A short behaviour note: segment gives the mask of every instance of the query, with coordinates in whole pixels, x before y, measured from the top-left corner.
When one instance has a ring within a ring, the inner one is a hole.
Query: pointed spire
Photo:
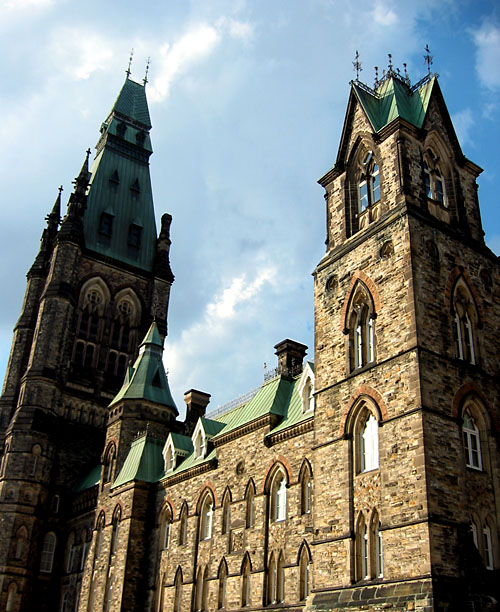
[[[87,191],[90,179],[89,164],[89,159],[91,151],[90,148],[86,152],[86,156],[78,176],[73,182],[75,186],[73,193],[70,195],[67,212],[62,222],[58,237],[59,241],[64,239],[77,242],[83,246],[84,238],[83,217],[87,203]]]
[[[46,217],[48,229],[57,228],[60,222],[61,218],[61,195],[63,190],[63,186],[61,185],[58,190],[58,196],[57,196],[52,209],[50,213]]]
[[[159,346],[163,351],[163,342],[159,333],[158,327],[155,318],[150,326],[149,330],[143,340],[139,346],[142,347],[146,345],[154,345]]]
[[[361,70],[362,72],[362,65],[360,61],[359,60],[359,53],[356,49],[355,60],[353,63],[354,69],[356,73],[356,81],[359,81],[359,74]]]
[[[433,62],[433,57],[430,53],[429,45],[427,44],[426,43],[425,49],[426,55],[424,55],[424,61],[427,66],[429,76],[431,73],[431,66]]]
[[[148,75],[151,59],[150,61],[150,57],[148,57],[145,74],[145,76],[143,80],[143,85],[145,86],[148,82]]]
[[[78,176],[73,182],[75,186],[75,193],[79,194],[85,194],[89,183],[90,178],[89,167],[89,158],[91,153],[91,149],[89,147],[86,152],[86,157],[82,165],[82,167]]]
[[[131,67],[134,51],[134,50],[132,47],[130,54],[129,60],[128,67],[126,71],[127,79],[130,77],[131,71]]]

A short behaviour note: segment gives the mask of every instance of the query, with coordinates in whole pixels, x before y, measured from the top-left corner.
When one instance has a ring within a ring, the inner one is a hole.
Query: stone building
[[[16,326],[1,403],[3,454],[0,469],[0,609],[9,611],[148,612],[287,609],[293,611],[373,610],[458,611],[497,610],[500,557],[498,534],[500,504],[498,347],[500,343],[500,273],[497,257],[484,245],[475,180],[482,170],[463,156],[435,75],[429,74],[414,86],[391,67],[372,89],[356,79],[352,85],[336,163],[319,181],[325,190],[327,230],[326,252],[315,271],[315,361],[306,361],[307,346],[288,339],[276,344],[277,367],[258,390],[224,411],[206,413],[210,394],[192,389],[185,393],[186,418],[180,422],[162,361],[169,296],[173,277],[169,263],[169,215],[164,215],[157,239],[148,167],[151,128],[144,87],[127,78],[102,130],[91,170],[88,153],[61,222],[59,195],[43,232],[40,251],[31,267],[21,316]]]

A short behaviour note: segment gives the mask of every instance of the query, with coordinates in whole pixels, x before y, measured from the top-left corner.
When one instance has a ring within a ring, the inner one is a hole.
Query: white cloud
[[[153,101],[161,101],[169,95],[170,88],[174,79],[185,73],[195,64],[210,55],[226,36],[239,40],[248,41],[254,32],[251,24],[224,17],[220,17],[214,25],[204,24],[198,24],[172,44],[166,43],[159,48],[159,58],[155,63],[155,76],[149,87],[149,98]]]
[[[389,26],[393,25],[398,22],[398,18],[396,14],[393,10],[386,6],[381,2],[376,2],[375,7],[373,11],[373,15],[374,19],[377,24],[385,26]]]
[[[63,71],[71,75],[76,80],[86,80],[95,72],[99,70],[108,70],[113,56],[113,49],[109,39],[87,30],[83,31],[77,28],[66,28],[57,30],[51,43],[50,50],[54,63],[63,69]]]
[[[486,87],[493,90],[500,88],[500,27],[496,24],[489,21],[484,21],[481,27],[473,32],[473,38],[476,45],[476,67],[481,83]]]
[[[55,4],[55,0],[6,0],[3,4],[3,8],[9,11],[18,12],[34,9],[46,8],[51,6],[51,5]]]
[[[467,108],[453,115],[452,120],[459,141],[462,147],[472,141],[470,133],[471,128],[474,126],[474,119],[473,114],[470,108]]]

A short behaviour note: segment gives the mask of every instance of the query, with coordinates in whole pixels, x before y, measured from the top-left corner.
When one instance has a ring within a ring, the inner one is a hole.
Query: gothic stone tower
[[[500,420],[498,354],[500,327],[498,258],[484,245],[475,181],[481,169],[463,156],[435,76],[430,74],[414,86],[391,68],[372,89],[357,81],[353,82],[336,165],[319,182],[326,189],[327,252],[315,270],[316,396],[314,477],[315,483],[314,610],[365,609],[384,605],[399,610],[438,610],[493,609],[490,597],[497,581],[500,492],[498,440]]]
[[[60,222],[60,194],[48,218],[47,228],[43,233],[40,251],[28,273],[28,282],[21,315],[16,325],[0,406],[3,450],[0,472],[0,610],[55,610],[59,605],[58,577],[61,573],[72,487],[90,468],[101,463],[108,412],[107,407],[121,385],[127,364],[135,357],[138,344],[155,318],[158,336],[165,337],[170,287],[174,279],[169,264],[169,240],[170,215],[163,215],[160,235],[157,239],[149,171],[151,126],[144,86],[127,78],[107,120],[102,124],[95,159],[89,173],[89,151],[70,197],[66,217]]]

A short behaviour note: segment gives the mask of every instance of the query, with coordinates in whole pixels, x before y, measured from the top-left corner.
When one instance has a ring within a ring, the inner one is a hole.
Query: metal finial
[[[362,65],[360,61],[359,60],[359,54],[357,49],[356,51],[355,60],[353,63],[354,69],[356,72],[356,81],[360,80],[359,79],[359,74],[361,70],[362,72]]]
[[[389,59],[388,66],[388,72],[392,72],[393,71],[392,58],[392,54],[389,53],[388,56],[388,61]]]
[[[406,79],[408,79],[407,64],[405,63],[403,63],[404,73]]]
[[[63,186],[61,184],[59,188],[58,187],[59,194],[60,196],[63,190]]]
[[[376,66],[374,67],[375,73],[375,87],[378,83],[379,78],[378,71],[378,66]]]
[[[86,152],[86,160],[88,163],[89,156],[90,158],[91,150],[89,147]]]
[[[145,74],[145,76],[143,80],[143,85],[145,86],[148,81],[148,74],[151,61],[150,57],[148,57]]]
[[[424,57],[424,61],[428,68],[428,72],[430,75],[431,70],[431,66],[433,62],[433,57],[430,53],[429,45],[427,43],[425,47],[426,54]]]
[[[133,57],[134,51],[134,50],[132,47],[129,59],[128,67],[126,71],[127,78],[129,78],[131,73],[131,65]]]

